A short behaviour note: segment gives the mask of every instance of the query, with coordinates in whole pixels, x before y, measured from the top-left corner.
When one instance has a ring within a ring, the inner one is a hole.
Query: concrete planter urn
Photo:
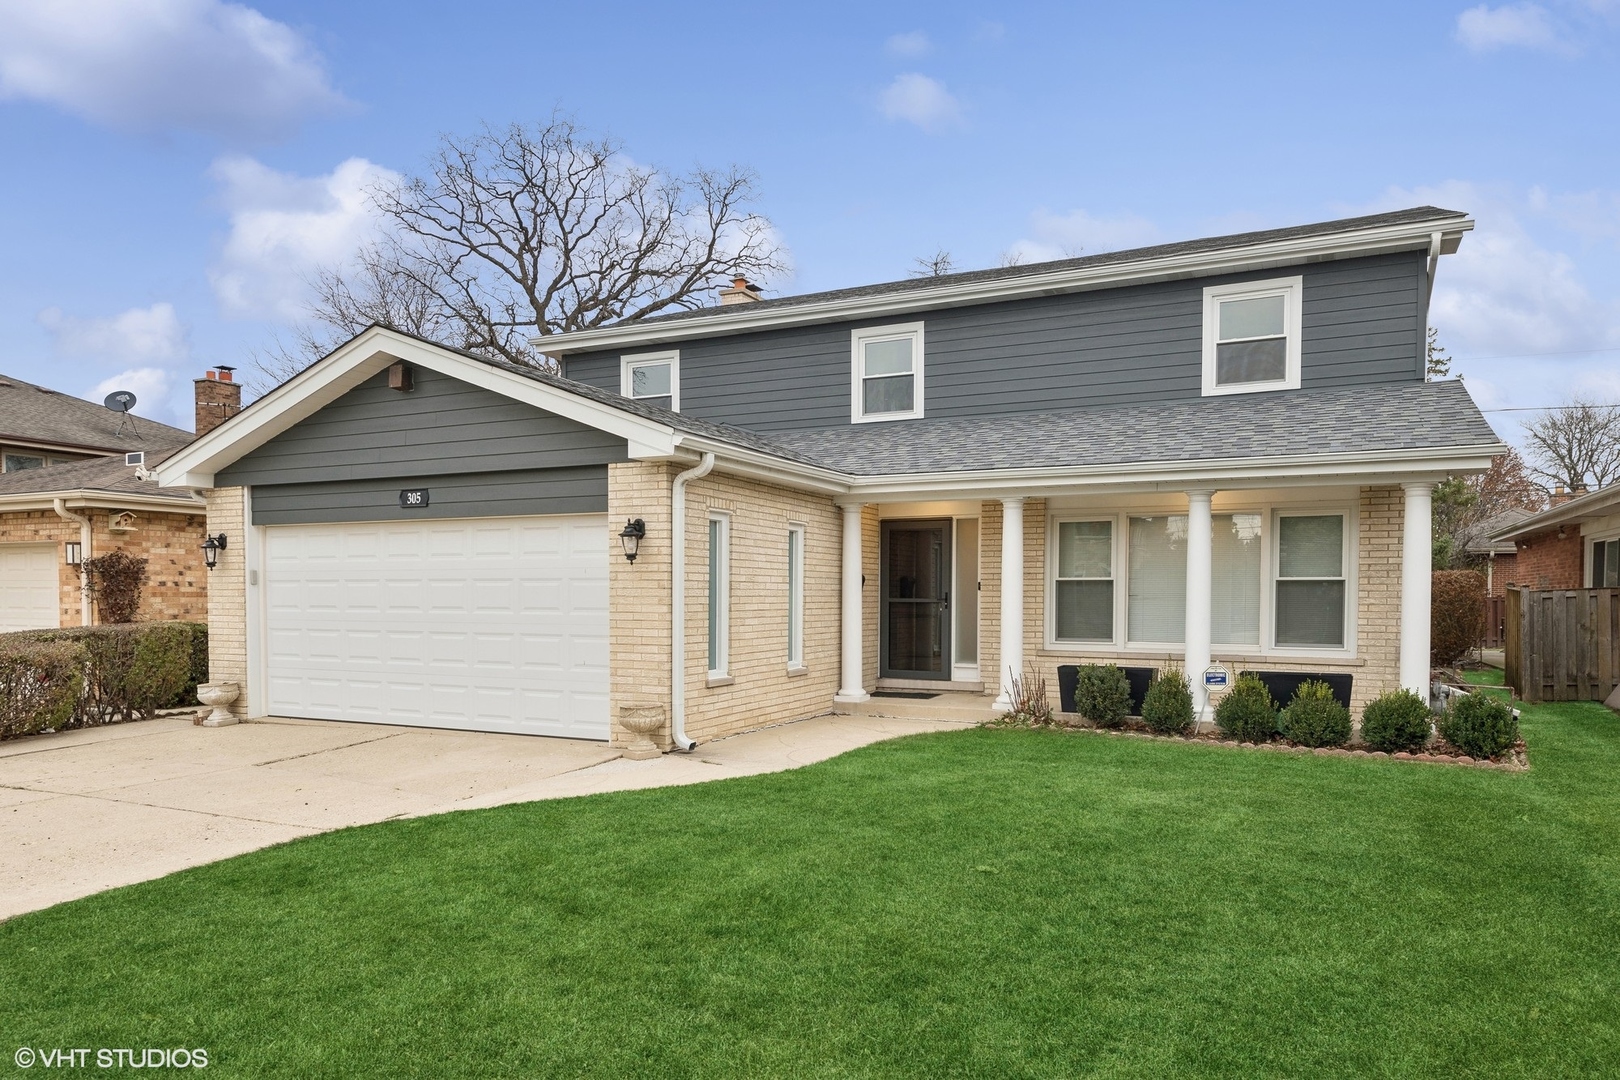
[[[619,708],[619,724],[632,735],[631,743],[624,752],[625,759],[644,760],[661,756],[662,752],[651,737],[655,733],[661,731],[665,724],[665,708],[660,705],[626,705]]]
[[[237,700],[240,694],[240,686],[233,682],[199,684],[197,688],[198,699],[203,704],[212,707],[212,713],[202,722],[202,726],[219,727],[237,724],[239,720],[229,711],[228,706]]]

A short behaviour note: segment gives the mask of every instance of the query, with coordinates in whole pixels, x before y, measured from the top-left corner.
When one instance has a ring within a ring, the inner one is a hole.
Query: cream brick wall
[[[610,701],[614,745],[627,745],[631,738],[618,724],[619,706],[661,706],[668,717],[670,705],[671,482],[676,470],[662,463],[632,461],[609,465],[609,601],[610,623]],[[639,546],[637,559],[633,564],[624,559],[617,533],[626,520],[643,518],[647,534]],[[667,728],[656,739],[666,750],[670,744]]]
[[[1216,651],[1214,658],[1236,669],[1343,672],[1353,675],[1352,709],[1357,715],[1365,704],[1385,691],[1399,688],[1400,571],[1403,494],[1399,486],[1361,487],[1359,498],[1358,543],[1357,649],[1354,658],[1287,658]],[[1047,507],[1044,499],[1028,499],[1025,504],[1025,660],[1045,677],[1054,707],[1058,704],[1056,668],[1062,664],[1113,663],[1161,667],[1182,662],[1179,650],[1160,653],[1133,652],[1126,659],[1116,650],[1100,650],[1094,655],[1045,649],[1045,629]],[[999,671],[999,639],[1001,512],[999,501],[983,503],[981,572],[983,581],[981,648],[987,685],[994,685]]]
[[[130,528],[111,529],[116,509],[84,508],[71,511],[91,521],[91,556],[101,556],[118,549],[148,560],[148,577],[137,618],[141,621],[203,621],[206,616],[208,583],[200,546],[204,536],[203,515],[135,510]],[[63,558],[62,543],[81,540],[80,526],[46,510],[0,512],[0,544],[54,542],[58,550],[59,626],[81,626],[81,577]]]
[[[207,489],[207,532],[212,535],[224,532],[228,538],[228,547],[219,554],[216,568],[209,576],[208,604],[210,680],[216,682],[237,682],[244,690],[230,709],[239,716],[247,715],[247,637],[244,510],[243,487]]]

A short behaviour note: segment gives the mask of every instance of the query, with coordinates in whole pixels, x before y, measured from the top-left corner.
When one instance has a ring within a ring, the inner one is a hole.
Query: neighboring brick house
[[[202,551],[206,518],[204,501],[193,491],[159,487],[147,470],[194,437],[192,433],[7,377],[0,379],[0,443],[4,448],[5,471],[0,474],[0,631],[91,624],[99,620],[94,600],[78,562],[119,549],[148,560],[148,579],[137,618],[145,620],[203,620],[207,613],[207,583]],[[207,380],[198,380],[198,430],[207,430],[240,408],[239,387],[211,371]]]
[[[1492,534],[1494,542],[1514,544],[1517,564],[1511,584],[1536,589],[1620,588],[1620,483],[1595,491],[1562,498],[1562,492],[1554,497],[1554,505]]]
[[[1504,597],[1506,588],[1519,580],[1517,548],[1513,541],[1493,540],[1494,535],[1510,528],[1531,515],[1532,511],[1512,507],[1475,526],[1464,539],[1463,549],[1471,566],[1485,576],[1487,597]]]
[[[1504,448],[1459,382],[1425,382],[1424,333],[1432,275],[1474,223],[1456,211],[1421,209],[1031,265],[766,300],[744,282],[722,291],[720,306],[537,339],[561,375],[478,356],[374,326],[158,466],[163,485],[207,489],[210,528],[230,541],[210,584],[211,671],[246,685],[239,712],[624,740],[620,720],[661,714],[665,749],[862,703],[873,693],[927,692],[1004,705],[1015,675],[1087,661],[1190,669],[1201,709],[1206,667],[1351,676],[1354,707],[1396,686],[1428,691],[1431,486],[1449,476],[1483,472]]]

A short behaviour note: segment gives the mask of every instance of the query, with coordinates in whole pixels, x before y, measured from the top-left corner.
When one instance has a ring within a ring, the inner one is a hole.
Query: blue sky
[[[775,223],[795,267],[771,292],[809,291],[905,276],[915,258],[946,248],[960,269],[996,264],[1009,250],[1040,259],[1431,202],[1472,212],[1480,227],[1441,268],[1433,319],[1482,407],[1552,404],[1575,392],[1620,402],[1620,0],[1465,3],[1033,5],[680,5],[293,3],[224,4],[214,0],[11,0],[0,6],[0,371],[88,397],[125,385],[143,396],[138,412],[189,426],[190,379],[214,362],[250,366],[253,353],[300,316],[304,281],[316,266],[342,262],[372,228],[362,191],[382,171],[417,171],[442,133],[547,117],[555,107],[620,140],[634,160],[674,170],[739,162],[760,173],[761,209]],[[1519,413],[1490,414],[1510,439]]]

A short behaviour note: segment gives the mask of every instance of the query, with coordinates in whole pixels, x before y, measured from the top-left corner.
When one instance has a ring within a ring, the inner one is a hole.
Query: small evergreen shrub
[[[1363,740],[1374,749],[1391,753],[1403,751],[1414,752],[1423,746],[1429,735],[1432,722],[1432,714],[1426,702],[1410,690],[1402,689],[1385,693],[1367,705],[1363,712],[1361,730]]]
[[[1078,670],[1075,698],[1076,710],[1083,718],[1101,727],[1118,727],[1129,714],[1131,701],[1129,683],[1123,669],[1113,665],[1081,665]]]
[[[1194,714],[1191,690],[1185,673],[1177,668],[1165,668],[1155,676],[1146,693],[1142,709],[1142,718],[1150,729],[1160,734],[1184,734],[1193,727]]]
[[[1493,758],[1511,748],[1519,737],[1518,722],[1507,705],[1496,698],[1477,692],[1453,697],[1445,715],[1440,722],[1440,732],[1447,742],[1474,758]]]
[[[1338,747],[1348,742],[1351,732],[1351,721],[1348,709],[1337,701],[1327,683],[1315,680],[1307,680],[1301,684],[1291,702],[1282,711],[1279,725],[1283,734],[1293,742],[1310,747]]]
[[[1263,681],[1252,675],[1240,676],[1218,703],[1215,712],[1215,720],[1222,733],[1238,741],[1259,743],[1271,741],[1277,734],[1277,707]]]

